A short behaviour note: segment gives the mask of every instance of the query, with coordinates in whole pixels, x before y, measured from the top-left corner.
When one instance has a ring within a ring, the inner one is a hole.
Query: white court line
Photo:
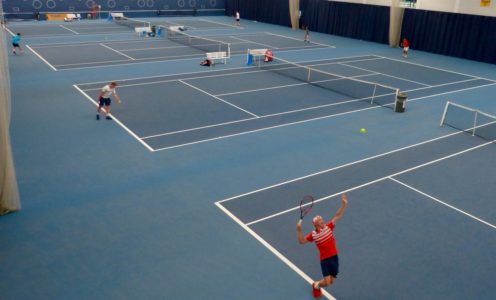
[[[423,90],[431,88],[441,87],[445,86],[454,85],[461,83],[474,81],[481,80],[485,80],[483,79],[474,77],[469,79],[459,81],[446,83],[437,85],[429,86],[425,87],[421,87],[408,90],[409,91],[416,91]],[[495,83],[492,83],[488,85],[491,85]]]
[[[490,86],[496,85],[496,82],[492,83],[483,85],[476,86],[462,89],[449,91],[432,95],[422,96],[423,97],[418,97],[411,99],[407,100],[410,102],[414,101],[418,101],[424,99],[437,96],[445,95],[459,92],[466,91],[474,89],[487,87]],[[411,90],[406,90],[403,92],[408,92],[416,90],[419,90],[417,89],[413,89]]]
[[[102,43],[98,44],[108,49],[117,53],[134,61],[136,59],[123,53],[106,45]]]
[[[166,49],[170,49],[185,48],[185,46],[167,46],[163,47],[156,47],[138,48],[129,49],[119,50],[124,52],[141,51],[160,50]],[[181,57],[183,56],[182,54]]]
[[[329,115],[294,122],[281,124],[252,130],[240,132],[232,134],[211,138],[196,141],[167,147],[154,149],[156,151],[161,151],[185,146],[218,140],[248,134],[268,130],[274,129],[307,122],[333,117],[344,115],[367,110],[380,108],[380,106],[371,107],[352,111],[351,111]],[[263,116],[259,118],[267,117],[268,116]],[[156,135],[160,137],[160,134]],[[189,131],[194,130],[193,128]]]
[[[151,76],[139,77],[124,79],[120,80],[120,82],[127,81],[133,81],[145,79],[163,78],[163,77],[183,75],[192,75],[190,74],[196,75],[202,73],[210,74],[212,72],[209,70],[203,70],[205,71],[200,71],[181,73],[177,73],[169,75],[161,75]],[[242,74],[259,72],[263,71],[258,69],[254,71],[244,72],[243,70],[249,69],[253,69],[253,66],[244,66],[240,68],[236,68],[221,70],[222,71],[239,70],[239,72],[228,73],[224,73],[216,75],[203,76],[195,77],[191,77],[185,78],[188,80],[193,79],[197,79],[222,76],[242,73]],[[83,85],[96,84],[107,83],[100,81],[98,82],[82,83],[77,85]],[[343,57],[349,59],[363,57],[365,56],[352,56],[348,57]],[[317,62],[320,60],[313,60],[309,61],[305,61],[302,63],[311,62]],[[246,53],[242,54],[238,54],[233,56],[245,56]],[[164,81],[155,81],[156,83],[170,81],[168,80]],[[321,65],[329,64],[333,64],[331,63],[326,63]],[[342,58],[338,58],[335,60],[342,59]],[[374,58],[377,59],[383,59],[381,58]],[[318,63],[313,65],[319,65]],[[366,59],[369,60],[374,60],[372,59]],[[146,82],[142,84],[147,84]],[[121,87],[124,85],[120,85]],[[335,63],[337,62],[332,62]]]
[[[209,74],[213,71],[207,70],[200,71],[181,73],[176,73],[168,75],[145,76],[143,77],[135,77],[124,79],[119,80],[119,82],[130,81],[135,81],[145,79],[149,79],[162,78],[170,76],[189,75],[195,75],[203,73]],[[247,69],[253,69],[253,66],[241,66],[243,67],[231,68],[218,71],[224,71],[239,70],[239,72],[227,73],[228,75],[233,74],[238,74]],[[100,82],[78,83],[78,85],[90,85],[97,84],[106,83],[108,82],[98,81]],[[224,73],[219,75],[196,77],[190,77],[186,79],[205,78],[217,76],[224,76]],[[343,57],[347,59],[351,59],[365,56],[351,56],[349,57]],[[317,62],[320,60],[313,60],[309,61],[303,61],[303,63],[310,62]],[[233,56],[244,56],[247,54],[245,53],[241,54],[237,54]],[[258,72],[262,70],[257,70],[259,71],[255,71],[243,72],[245,73]],[[162,62],[160,61],[153,61],[153,63]],[[163,81],[154,81],[158,83]],[[338,60],[343,58],[337,58]],[[381,57],[376,59],[382,59]],[[151,63],[149,62],[143,62],[146,63]],[[186,59],[191,59],[190,57]],[[121,87],[124,85],[120,85]],[[314,64],[317,65],[319,64]],[[145,84],[147,83],[142,83]]]
[[[339,64],[348,67],[354,68],[365,71],[374,73],[372,74],[367,74],[370,75],[380,75],[397,79],[408,82],[410,82],[421,85],[427,87],[431,87],[431,85],[426,84],[419,82],[407,79],[400,77],[387,74],[378,72],[371,70],[355,66],[347,64],[348,63],[337,63]]]
[[[257,118],[260,117],[255,114],[231,103],[218,97],[207,92],[182,80],[177,80],[180,82],[184,84],[203,93],[220,101],[238,109],[248,114]]]
[[[133,65],[138,65],[154,63],[155,64],[159,63],[163,63],[183,61],[189,60],[198,59],[199,56],[188,55],[192,57],[184,57],[187,55],[183,55],[179,56],[169,56],[146,58],[138,58],[131,62],[128,60],[121,60],[128,63],[114,64],[109,65],[105,64],[100,64],[92,66],[72,67],[67,68],[63,69],[60,69],[60,71],[67,71],[87,69],[102,68],[115,67]],[[81,63],[77,64],[72,64],[56,65],[59,66],[67,66],[87,64],[92,64],[90,63]],[[152,76],[149,78],[159,77],[163,77],[163,74],[158,76]],[[174,58],[176,57],[183,57],[176,59],[167,59],[170,58]],[[130,79],[123,79],[120,81],[127,81]],[[157,59],[165,59],[163,60],[155,60]],[[105,61],[104,61],[100,63],[105,63]],[[144,79],[147,77],[141,77]],[[109,62],[114,62],[112,61],[106,61]],[[119,59],[115,61],[120,61]],[[135,78],[131,80],[136,80]],[[197,72],[200,73],[201,71]]]
[[[307,282],[312,283],[312,279],[308,276],[267,242],[263,239],[255,232],[249,226],[254,224],[274,217],[291,211],[299,209],[299,206],[293,208],[249,223],[245,224],[220,203],[224,201],[218,201],[214,204],[257,240],[261,243],[275,255],[285,263],[298,274],[304,278]],[[314,202],[319,202],[324,200],[368,185],[374,183],[387,179],[395,181],[427,197],[476,220],[486,225],[496,229],[496,226],[463,211],[459,209],[411,187],[389,176],[387,176],[373,181],[326,197],[317,200]],[[395,176],[424,166],[433,163],[473,150],[493,143],[494,142],[489,142],[445,157],[425,164],[396,173]],[[326,297],[333,297],[324,289],[321,290],[326,293]]]
[[[72,32],[77,35],[79,35],[79,33],[63,25],[58,25],[61,27],[64,29],[65,29]]]
[[[235,28],[238,28],[243,29],[239,27],[241,26],[239,26],[218,22],[217,22],[210,20],[202,18],[200,20],[210,23],[217,24],[217,25],[221,25],[229,27],[233,27],[229,29]],[[207,30],[206,28],[205,30]]]
[[[57,71],[57,69],[46,60],[39,54],[28,45],[25,46],[40,59],[48,65],[52,70]]]
[[[147,139],[176,134],[181,133],[193,131],[210,128],[226,125],[238,123],[250,120],[257,119],[254,117],[250,118],[249,118],[232,121],[228,122],[220,123],[212,125],[209,125],[198,127],[170,132],[152,135],[149,136],[139,137],[144,140]]]
[[[110,60],[104,61],[92,62],[69,64],[55,65],[58,67],[62,67],[84,65],[93,64],[97,63],[100,65],[85,67],[78,67],[74,68],[62,69],[63,70],[71,70],[91,68],[96,68],[118,66],[133,64],[155,63],[164,62],[164,61],[157,61],[153,59],[160,58],[183,57],[188,56],[183,54],[184,55],[176,56],[155,57],[149,58],[137,58],[133,60],[133,63],[128,59],[126,60]],[[180,58],[182,59],[170,60],[165,61],[172,61],[191,60],[193,58]],[[104,63],[122,62],[120,61],[129,62],[124,64],[106,64]],[[198,56],[192,54],[191,57],[195,56],[198,57]]]
[[[273,33],[267,32],[265,32],[269,35],[277,36],[282,37],[288,39],[296,40],[298,41],[302,41],[301,39],[293,38],[295,37],[290,37]],[[326,47],[332,48],[336,48],[336,46],[324,44],[323,43],[319,43],[311,41],[310,44],[314,44]]]
[[[484,79],[490,81],[496,82],[496,80],[485,78],[480,77],[459,72],[451,71],[453,70],[448,70],[440,68],[429,66],[424,65],[407,61],[380,56],[379,55],[377,56],[387,60],[395,61],[405,63],[422,67],[431,69],[438,70],[450,73],[455,74],[461,75],[474,78]]]
[[[351,63],[349,62],[362,61],[377,60],[384,59],[380,57],[375,55],[359,55],[357,56],[350,56],[340,57],[328,59],[321,59],[309,60],[299,61],[295,63],[304,65],[313,66],[314,66],[330,64],[334,64],[346,62]],[[349,61],[343,61],[343,59],[347,60]],[[371,58],[366,58],[368,57],[373,57]],[[314,64],[311,63],[316,63]]]
[[[314,201],[314,203],[317,203],[344,193],[359,189],[385,180],[395,176],[410,172],[417,169],[451,158],[480,148],[493,144],[493,142],[486,142],[486,143],[473,147],[433,160],[410,168],[388,175],[379,178],[363,184],[341,191],[337,193],[320,198]],[[248,226],[263,221],[267,220],[286,213],[299,209],[299,206],[298,206],[261,218],[253,221],[246,224]],[[332,171],[355,164],[358,162],[353,162],[332,169]],[[457,132],[458,135],[464,132]],[[368,159],[357,161],[360,162],[364,161]],[[241,197],[240,195],[235,198]],[[219,203],[222,201],[218,201]],[[318,173],[321,174],[322,172]]]
[[[41,48],[47,48],[68,46],[79,46],[96,45],[100,43],[114,44],[129,43],[131,44],[136,42],[137,43],[142,43],[144,39],[137,39],[115,40],[110,40],[106,39],[108,40],[87,41],[83,42],[71,42],[61,43],[39,44],[30,44],[34,47]]]
[[[339,64],[344,64],[354,62],[359,62],[368,61],[379,60],[382,58],[371,58],[355,59],[358,57],[349,57],[350,60],[345,60],[343,61],[339,59],[332,59],[329,63],[329,60],[315,60],[304,62],[298,63],[303,65],[312,67],[313,66],[321,66]],[[326,61],[325,63],[307,64],[305,63],[310,62],[323,62],[321,61]],[[334,60],[336,61],[331,61]]]
[[[494,225],[486,221],[466,212],[458,208],[440,200],[432,196],[413,187],[399,180],[389,177],[389,179],[412,190],[445,206],[465,215],[477,221],[495,229],[496,229],[496,225]]]
[[[16,35],[7,27],[5,26],[1,26],[12,36]]]
[[[200,79],[220,77],[236,75],[241,75],[255,73],[266,72],[265,70],[257,69],[252,71],[244,72],[241,70],[246,69],[251,69],[254,67],[245,67],[241,69],[233,69],[235,70],[239,70],[239,72],[228,73],[214,74],[216,75],[207,74],[208,76],[184,77],[180,80],[195,80]],[[143,79],[156,78],[161,78],[173,76],[188,75],[197,75],[197,73],[207,73],[211,71],[200,71],[195,73],[181,73],[170,75],[160,75],[158,76],[141,78],[120,80],[120,82],[125,81],[134,81]],[[179,79],[164,79],[166,80],[153,81],[149,81],[140,83],[132,84],[121,84],[120,87],[125,87],[146,85],[162,83],[176,81]],[[90,85],[104,83],[102,82],[93,82],[95,83],[90,83],[78,84],[81,85]],[[88,91],[92,90],[96,90],[100,88],[96,88],[92,89],[83,89]],[[231,69],[225,69],[224,71],[228,71]]]
[[[127,59],[118,59],[114,60],[111,60],[95,62],[96,61],[90,62],[79,63],[71,64],[66,64],[54,65],[60,68],[61,67],[66,67],[76,65],[94,64],[97,63],[104,63],[123,62],[128,62],[131,60]],[[104,65],[107,66],[115,66],[111,64],[109,65]],[[68,70],[72,70],[75,68],[71,68]],[[101,66],[102,65],[98,66],[101,67]],[[63,69],[62,69],[60,70],[65,70]]]
[[[310,122],[322,119],[330,118],[343,115],[355,113],[363,111],[382,108],[382,106],[375,105],[367,108],[354,110],[335,114],[303,120],[294,122],[286,123],[268,127],[261,128],[257,129],[218,137],[201,140],[196,141],[167,147],[154,149],[156,151],[161,151],[184,146],[217,140],[247,134],[284,127],[303,123]],[[409,99],[410,102],[414,101],[418,101],[427,98],[468,90],[487,86],[496,85],[496,83],[492,83],[487,85],[446,92],[444,93],[415,98],[416,99]],[[261,116],[260,118],[277,115],[279,114],[274,114],[270,115]],[[280,114],[284,114],[289,112],[278,113]],[[349,101],[354,101],[353,99]]]
[[[215,205],[222,211],[232,219],[258,241],[263,245],[278,258],[281,260],[295,272],[299,275],[306,281],[310,284],[314,282],[310,276],[309,276],[300,269],[271,245],[271,244],[266,241],[250,228],[244,224],[234,215],[228,210],[219,203],[216,202]],[[337,300],[333,296],[324,289],[321,289],[323,294],[327,299],[332,300]]]
[[[227,96],[241,94],[257,92],[262,91],[278,89],[291,87],[295,87],[303,85],[308,85],[311,83],[304,82],[300,83],[290,84],[286,85],[274,86],[263,88],[247,90],[218,94],[215,95],[220,97],[223,96]]]
[[[229,36],[232,38],[248,43],[250,43],[264,46],[268,48],[275,49],[280,49],[277,47],[272,47],[272,45],[264,44],[265,43],[260,43],[252,41],[239,38],[234,36]]]
[[[156,57],[138,58],[131,62],[128,61],[128,63],[116,64],[107,65],[98,63],[100,64],[92,66],[73,67],[61,69],[58,71],[67,71],[85,69],[100,68],[104,68],[118,66],[124,66],[132,64],[137,64],[162,63],[175,62],[180,61],[197,59],[202,56],[199,54],[183,55],[165,56]],[[71,64],[57,65],[58,67],[71,66],[75,66],[87,64],[92,64],[90,63],[78,63],[76,64]],[[231,54],[231,57],[246,56],[246,53],[240,53],[238,54]],[[279,50],[279,52],[290,52],[299,51],[302,49],[296,49],[292,50]],[[308,48],[307,50],[319,50],[322,48]],[[157,77],[161,77],[159,76],[152,76],[149,78]],[[175,58],[178,57],[181,57],[177,59],[169,59],[171,58]],[[254,68],[252,66],[247,68]],[[130,80],[128,79],[122,79],[125,80]],[[105,63],[104,61],[100,63]],[[146,78],[145,76],[141,78]],[[199,73],[203,71],[199,71]]]
[[[284,85],[274,86],[263,88],[247,90],[240,91],[220,94],[216,94],[216,96],[221,96],[241,94],[249,93],[268,90],[291,87],[306,85],[315,86],[315,84],[320,83],[326,82],[339,81],[345,79],[350,79],[361,78],[373,75],[379,75],[382,73],[370,74],[364,74],[353,76],[344,77],[340,75],[326,72],[325,70],[321,72],[326,74],[334,76],[339,78],[325,80],[321,80],[309,82],[304,82]],[[262,69],[259,71],[264,72],[271,72],[271,70],[278,70],[292,69],[295,67],[287,67],[289,68],[270,69],[270,70]],[[317,85],[318,88],[325,89],[338,94],[342,95],[342,93],[337,92],[331,89],[328,89]],[[355,100],[360,100],[369,99],[373,96],[358,99],[354,99],[349,102],[352,102]],[[244,73],[239,74],[245,74],[249,72]],[[302,81],[294,79],[296,81]],[[317,107],[322,107],[320,106],[314,106]],[[322,71],[317,69],[316,69],[318,71]]]
[[[169,135],[198,130],[208,128],[218,127],[220,126],[238,123],[253,120],[258,118],[248,118],[239,120],[205,126],[183,130],[152,135],[152,136],[141,137],[142,139],[146,139],[159,137]],[[346,104],[351,102],[364,101],[360,99],[354,99],[350,100],[317,106],[295,110],[272,114],[260,116],[259,119],[266,118],[286,114],[308,110],[316,109],[324,107]],[[282,124],[267,128],[263,128],[251,131],[250,132],[254,132],[267,129],[280,127],[288,124]],[[351,111],[354,112],[376,108],[376,106],[359,110]],[[230,135],[228,137],[244,134],[249,132],[241,132],[236,134]],[[336,116],[344,114],[351,113],[352,112],[346,112],[333,115],[331,116]],[[294,123],[310,121],[308,120],[302,120]],[[310,120],[315,120],[322,117],[319,117]],[[331,117],[328,115],[321,118]]]
[[[47,38],[58,37],[75,37],[75,35],[73,34],[49,34],[45,35],[38,35],[26,36],[27,39],[28,37],[30,41],[39,40],[39,39],[44,40]],[[104,32],[100,31],[97,33],[87,33],[79,34],[79,36],[90,36],[109,35],[109,34],[116,35],[128,35],[129,37],[130,33],[127,31],[108,31]]]
[[[116,118],[111,114],[112,117],[114,121],[118,124],[133,137],[137,140],[149,150],[152,152],[155,150],[148,145],[148,144],[143,141],[132,131]],[[96,106],[98,107],[98,103],[82,90],[76,85],[72,86],[77,90],[87,99]]]
[[[370,160],[405,150],[419,146],[442,139],[450,137],[457,134],[461,134],[464,132],[455,132],[443,136],[431,139],[421,142],[379,154],[367,157],[363,159],[331,168],[307,175],[279,183],[259,189],[253,191],[238,195],[218,201],[220,203],[226,202],[235,199],[249,195],[281,186],[290,183],[305,179],[343,168],[364,162]]]

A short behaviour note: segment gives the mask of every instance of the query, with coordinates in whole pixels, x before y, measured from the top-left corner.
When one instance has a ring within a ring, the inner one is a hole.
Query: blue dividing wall
[[[4,11],[7,15],[12,14],[32,14],[36,12],[43,13],[68,12],[68,11],[81,12],[88,12],[96,5],[101,5],[101,12],[110,11],[147,11],[168,10],[189,10],[193,9],[204,10],[224,10],[225,6],[225,0],[30,0],[24,1],[2,0],[3,7]]]

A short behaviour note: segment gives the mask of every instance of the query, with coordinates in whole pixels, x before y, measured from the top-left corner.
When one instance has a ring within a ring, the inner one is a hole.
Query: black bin
[[[405,110],[407,98],[408,98],[406,94],[404,93],[398,93],[397,97],[396,98],[394,111],[397,112],[404,112]]]

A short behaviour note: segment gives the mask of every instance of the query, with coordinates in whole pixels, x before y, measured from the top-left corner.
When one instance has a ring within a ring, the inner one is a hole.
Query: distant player
[[[23,53],[23,49],[20,47],[21,35],[22,34],[18,33],[12,37],[13,54],[15,55],[17,54],[16,49],[22,54]]]
[[[236,11],[235,15],[236,23],[234,23],[238,26],[240,26],[240,15],[239,11]]]
[[[107,121],[108,120],[113,120],[110,116],[111,105],[111,101],[110,96],[113,95],[120,104],[121,102],[121,98],[117,95],[116,91],[117,83],[115,82],[111,82],[111,83],[104,86],[98,96],[98,99],[99,105],[97,109],[96,119],[99,120],[100,118],[100,114],[102,110],[102,107],[104,107]]]
[[[409,42],[407,38],[403,38],[401,45],[403,48],[403,56],[404,58],[408,58],[409,46],[410,48]]]
[[[330,286],[335,282],[339,269],[338,251],[334,235],[334,229],[336,224],[344,214],[348,203],[347,195],[342,193],[341,200],[341,206],[336,213],[336,215],[326,224],[321,216],[314,217],[313,224],[316,229],[304,237],[302,230],[301,223],[297,223],[297,233],[299,244],[305,244],[309,242],[315,242],[320,254],[320,258],[321,270],[324,278],[312,284],[313,294],[316,299],[322,296],[321,286],[322,287]]]
[[[304,25],[303,30],[304,28],[304,42],[308,42],[308,43],[310,42],[309,29],[308,25]]]

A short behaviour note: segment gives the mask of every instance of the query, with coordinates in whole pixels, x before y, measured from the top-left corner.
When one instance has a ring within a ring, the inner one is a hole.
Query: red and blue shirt
[[[335,238],[334,237],[333,230],[335,227],[335,223],[329,222],[323,229],[318,231],[316,230],[313,231],[306,236],[306,240],[310,242],[315,242],[320,254],[320,261],[330,257],[334,256],[338,254],[338,250],[336,244]]]

